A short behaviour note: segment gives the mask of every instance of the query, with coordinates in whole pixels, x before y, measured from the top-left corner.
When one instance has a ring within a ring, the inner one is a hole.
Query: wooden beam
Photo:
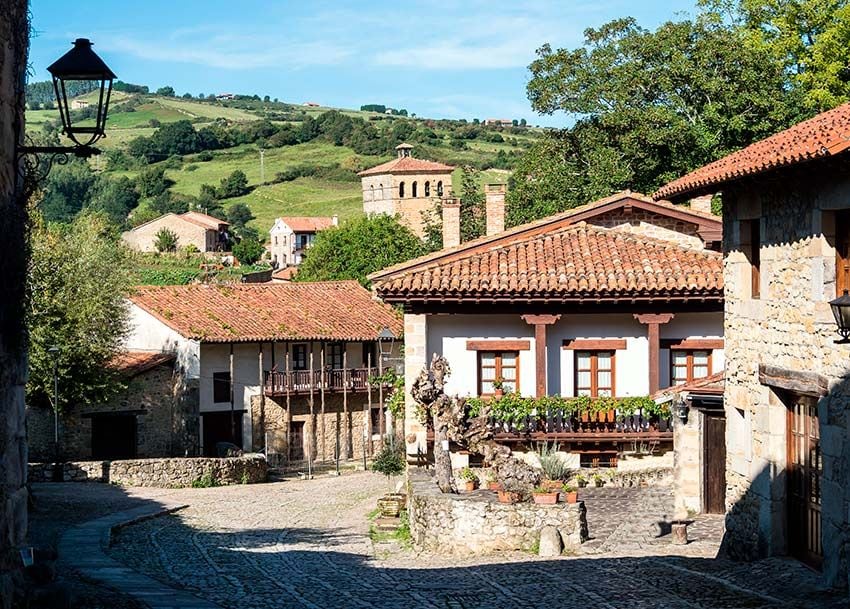
[[[661,339],[661,348],[681,350],[712,350],[724,348],[724,339]]]
[[[535,341],[535,384],[537,397],[544,397],[547,393],[547,364],[546,357],[547,349],[546,340],[547,332],[546,327],[557,322],[561,316],[552,314],[527,314],[520,317],[528,324],[534,325]],[[517,385],[521,381],[517,378]]]
[[[466,344],[466,349],[472,351],[525,351],[530,350],[530,340],[468,340]]]
[[[660,390],[660,325],[667,323],[675,316],[671,313],[646,313],[644,314],[634,314],[634,317],[639,323],[647,325],[647,335],[649,346],[649,392],[651,396]]]
[[[624,350],[628,347],[626,339],[564,339],[562,349],[567,350]]]
[[[829,391],[829,381],[827,377],[816,373],[793,370],[769,365],[759,364],[759,382],[767,386],[784,390],[795,394],[814,397],[826,396]]]

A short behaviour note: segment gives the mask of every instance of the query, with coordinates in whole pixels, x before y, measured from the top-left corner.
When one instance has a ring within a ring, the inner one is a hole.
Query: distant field
[[[175,98],[159,97],[156,101],[165,107],[176,110],[181,114],[181,118],[190,118],[201,117],[213,119],[218,118],[223,118],[235,121],[253,121],[261,119],[258,115],[244,110],[234,108],[230,108],[214,103],[207,103]]]

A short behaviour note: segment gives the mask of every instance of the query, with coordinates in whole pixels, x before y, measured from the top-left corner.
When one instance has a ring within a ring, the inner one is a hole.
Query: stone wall
[[[814,167],[808,175],[762,182],[755,188],[724,191],[724,277],[726,293],[725,331],[726,385],[724,400],[727,420],[727,546],[742,558],[786,554],[786,487],[787,413],[796,398],[791,392],[759,382],[759,366],[769,365],[821,380],[828,389],[826,395],[811,395],[817,403],[823,471],[821,479],[824,565],[825,583],[838,586],[847,585],[850,551],[850,389],[846,380],[850,366],[850,345],[837,343],[836,327],[827,301],[835,297],[835,210],[849,207],[850,181],[843,172],[817,173]],[[748,258],[750,242],[746,221],[759,222],[761,238],[760,298],[751,298],[751,265]]]
[[[424,227],[422,219],[422,212],[431,212],[440,199],[437,190],[437,182],[443,182],[443,196],[448,196],[452,193],[451,172],[445,173],[429,173],[392,175],[387,174],[362,177],[363,208],[365,214],[394,214],[416,234],[420,236],[424,236]],[[404,198],[399,197],[399,186],[403,182],[405,186]],[[417,183],[417,196],[412,198],[412,184]],[[425,196],[425,182],[429,182],[430,194]]]
[[[216,244],[217,234],[212,231],[216,238],[208,237],[208,229],[190,222],[174,214],[169,214],[160,218],[123,233],[122,240],[126,245],[132,249],[145,252],[156,252],[156,236],[159,231],[165,229],[172,231],[177,236],[178,250],[190,245],[197,247],[199,251],[204,252],[213,250]]]
[[[640,235],[677,243],[686,247],[697,249],[704,249],[704,242],[697,232],[697,225],[666,216],[639,209],[633,209],[627,213],[621,209],[587,219],[588,223],[608,228],[615,228]]]
[[[26,340],[24,324],[24,296],[28,249],[25,242],[27,201],[19,175],[22,163],[16,158],[15,146],[23,143],[24,125],[24,95],[29,31],[28,4],[25,0],[6,0],[0,11],[0,91],[0,239],[0,267],[3,279],[3,295],[0,301],[0,538],[0,609],[8,609],[13,601],[15,584],[21,563],[17,548],[24,544],[27,530],[27,495],[25,487],[27,454],[25,416]]]
[[[196,456],[199,450],[199,425],[197,380],[188,380],[176,372],[172,364],[163,364],[127,380],[127,386],[107,404],[91,406],[78,405],[63,413],[60,422],[60,434],[61,458],[69,460],[87,460],[92,458],[92,417],[105,414],[132,413],[136,415],[137,436],[136,455],[139,459],[173,456]],[[28,440],[32,462],[54,460],[54,415],[50,408],[32,406],[27,409]]]
[[[565,550],[576,550],[587,537],[586,510],[582,501],[575,504],[537,505],[530,501],[511,505],[498,503],[496,493],[483,491],[467,494],[441,494],[429,473],[411,468],[409,472],[409,496],[408,505],[412,540],[415,550],[458,555],[484,554],[502,551],[531,550],[538,544],[542,527],[551,526],[558,528]]]
[[[686,423],[682,423],[678,417],[674,417],[673,427],[674,433],[674,463],[673,472],[675,503],[675,509],[680,510],[698,512],[702,511],[702,495],[701,491],[703,472],[701,454],[701,429],[702,417],[698,410],[691,409]]]
[[[62,464],[62,479],[66,482],[100,482],[134,486],[173,488],[191,486],[193,482],[209,474],[220,484],[258,483],[267,481],[267,462],[261,454],[234,458],[184,458],[67,462]],[[29,478],[31,482],[53,482],[55,465],[51,463],[30,463],[29,468]]]

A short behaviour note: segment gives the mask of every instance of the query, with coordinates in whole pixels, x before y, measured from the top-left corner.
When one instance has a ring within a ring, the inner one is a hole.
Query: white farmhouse
[[[277,218],[270,231],[270,249],[272,264],[277,268],[283,268],[300,265],[306,256],[306,251],[312,244],[318,232],[338,225],[338,216],[328,217],[300,217],[290,216]]]

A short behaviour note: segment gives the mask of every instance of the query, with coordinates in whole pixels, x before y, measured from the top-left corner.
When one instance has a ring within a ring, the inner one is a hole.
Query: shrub
[[[372,470],[376,472],[384,475],[388,478],[398,475],[404,472],[406,468],[406,462],[400,445],[390,436],[385,444],[375,457],[372,464]]]
[[[199,478],[192,482],[191,487],[194,488],[205,488],[216,487],[220,486],[220,484],[216,477],[213,475],[211,471],[207,471]]]
[[[562,480],[568,477],[570,471],[566,462],[558,452],[559,447],[557,443],[550,446],[544,443],[538,447],[537,453],[544,476],[550,480]]]
[[[265,250],[264,246],[257,239],[249,239],[247,238],[242,240],[233,247],[233,254],[240,263],[244,265],[251,265],[258,261],[262,256]]]
[[[176,251],[178,240],[177,234],[167,228],[162,228],[156,233],[154,245],[158,252],[172,252]]]

